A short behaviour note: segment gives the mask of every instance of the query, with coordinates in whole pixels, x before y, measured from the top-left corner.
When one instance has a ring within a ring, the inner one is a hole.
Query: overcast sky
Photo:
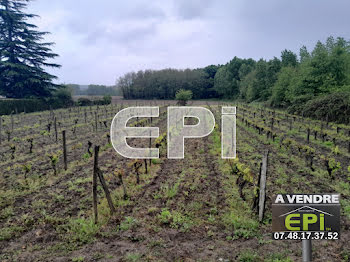
[[[212,64],[225,64],[235,56],[254,59],[279,57],[282,50],[286,48],[297,52],[302,45],[312,48],[318,39],[324,41],[329,35],[346,37],[350,41],[350,0],[169,0],[132,0],[126,1],[112,0],[36,0],[29,3],[27,11],[41,16],[32,21],[42,30],[52,32],[45,40],[56,42],[52,50],[60,55],[56,60],[63,68],[48,71],[58,76],[60,83],[97,84],[113,85],[118,77],[127,72],[145,69],[180,68],[197,68]]]

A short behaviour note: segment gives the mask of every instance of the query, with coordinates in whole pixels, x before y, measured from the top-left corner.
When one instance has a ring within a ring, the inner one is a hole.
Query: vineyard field
[[[305,118],[280,111],[249,104],[209,101],[191,101],[191,105],[207,107],[215,114],[216,123],[214,131],[208,137],[185,139],[185,159],[167,159],[167,106],[177,104],[170,100],[125,100],[115,99],[111,105],[78,107],[33,113],[25,113],[1,116],[0,123],[0,261],[240,261],[259,261],[276,262],[301,261],[301,241],[294,240],[272,241],[271,222],[272,218],[271,209],[273,195],[280,193],[341,193],[341,227],[340,240],[313,240],[314,261],[350,261],[350,126]],[[135,118],[129,121],[129,126],[158,126],[160,135],[157,139],[128,138],[128,143],[135,147],[159,147],[161,158],[149,160],[131,160],[118,155],[110,143],[110,128],[112,119],[119,110],[132,106],[159,106],[159,118]],[[221,106],[237,106],[237,158],[233,160],[221,159]],[[265,213],[260,223],[255,205],[262,159],[268,151]],[[97,206],[97,222],[94,207],[94,185],[96,186]],[[106,198],[106,188],[110,195],[112,204]],[[98,145],[98,167],[95,159]]]

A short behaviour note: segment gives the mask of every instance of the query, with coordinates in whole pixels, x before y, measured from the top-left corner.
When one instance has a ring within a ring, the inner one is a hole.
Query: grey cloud
[[[194,0],[190,1],[186,0],[179,0],[174,2],[177,9],[177,14],[180,18],[185,19],[190,19],[199,18],[203,16],[209,8],[213,2],[212,0]]]
[[[140,20],[143,19],[147,19],[152,18],[161,19],[166,17],[166,15],[164,11],[161,8],[145,4],[140,6],[131,8],[131,10],[127,13],[123,15],[129,19],[131,18]]]
[[[29,3],[29,12],[42,16],[40,23],[44,30],[52,33],[48,40],[56,42],[53,51],[60,53],[57,62],[62,63],[62,68],[51,72],[59,76],[61,82],[113,84],[116,78],[131,70],[137,70],[149,68],[158,69],[168,67],[184,68],[226,63],[235,56],[271,59],[274,56],[279,56],[281,51],[286,48],[296,52],[304,44],[311,48],[319,40],[325,40],[328,35],[342,36],[349,40],[350,34],[348,27],[350,20],[348,13],[350,9],[350,0],[263,0],[142,0],[101,0],[97,1],[87,0],[37,0]]]
[[[103,26],[98,26],[95,30],[91,32],[85,37],[83,41],[85,44],[92,45],[102,41],[101,40],[109,42],[111,44],[117,44],[115,43],[129,45],[138,41],[144,41],[156,33],[156,27],[154,23],[146,23],[142,25],[142,24],[131,26],[120,26],[116,25],[113,29],[109,29]]]
[[[156,33],[156,24],[166,18],[166,15],[163,10],[159,7],[144,2],[139,5],[117,5],[114,3],[106,5],[102,10],[95,10],[92,8],[82,11],[79,15],[75,12],[65,21],[67,30],[76,35],[81,36],[83,46],[84,45],[92,45],[109,41],[113,44],[119,43],[124,44],[129,46],[136,41],[146,39]],[[86,9],[88,5],[87,5],[82,9]]]

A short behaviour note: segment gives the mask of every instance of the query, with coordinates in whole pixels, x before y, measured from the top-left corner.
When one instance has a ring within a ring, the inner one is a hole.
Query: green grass
[[[174,198],[177,194],[178,193],[179,183],[175,183],[173,186],[165,185],[162,189],[164,197],[168,199]]]
[[[259,256],[255,251],[251,249],[247,249],[247,250],[242,251],[239,256],[238,259],[239,262],[254,262],[261,261]]]
[[[178,229],[179,229],[184,232],[190,229],[191,227],[194,223],[192,216],[188,213],[183,213],[179,211],[175,210],[170,211],[166,208],[165,207],[157,217],[159,222],[164,225],[168,225],[173,228]]]
[[[250,206],[248,202],[244,201],[240,198],[238,188],[236,185],[236,177],[232,176],[230,172],[230,168],[228,164],[220,158],[219,165],[223,174],[223,181],[222,181],[228,207],[224,214],[220,218],[220,222],[225,228],[228,235],[227,239],[245,238],[249,238],[254,237],[258,234],[259,223],[251,212]],[[220,134],[216,128],[210,138],[212,142],[210,152],[216,155],[220,155],[221,148]]]
[[[119,230],[124,231],[126,231],[134,227],[138,224],[138,221],[134,218],[130,216],[126,217],[125,218],[122,222],[121,222],[119,226]]]
[[[141,254],[137,253],[128,253],[125,257],[126,261],[131,262],[137,262],[141,260],[142,256]]]
[[[162,160],[160,159],[153,159],[151,160],[152,164],[157,165],[162,163]]]
[[[0,229],[0,241],[4,240],[8,240],[13,238],[17,236],[17,235],[25,230],[25,228],[21,226],[6,226]]]
[[[9,206],[5,208],[0,211],[0,219],[4,219],[14,216],[14,211],[12,206]]]
[[[340,199],[340,203],[341,203],[342,210],[344,213],[348,218],[349,220],[350,218],[350,200],[342,199]]]
[[[85,261],[85,258],[82,256],[77,257],[72,258],[71,262],[72,261],[73,262],[81,262]]]
[[[282,252],[284,253],[273,253],[268,256],[265,260],[267,262],[294,262],[288,257],[287,256],[286,252]]]
[[[228,231],[233,232],[233,239],[240,238],[245,238],[247,239],[256,236],[258,232],[259,224],[255,219],[249,218],[247,216],[242,210],[239,211],[235,210],[231,210],[223,215],[222,220],[223,225],[225,226]]]
[[[88,244],[94,242],[96,234],[99,232],[100,226],[99,224],[95,224],[93,220],[88,218],[87,219],[83,218],[76,218],[78,219],[73,219],[69,220],[68,224],[64,225],[63,228],[63,237],[69,242],[74,243],[80,245],[84,244]]]

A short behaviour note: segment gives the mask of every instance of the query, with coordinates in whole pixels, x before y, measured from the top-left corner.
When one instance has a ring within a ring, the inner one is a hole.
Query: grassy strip
[[[236,184],[236,177],[231,174],[228,162],[221,158],[221,146],[220,133],[217,126],[210,137],[211,142],[210,147],[210,154],[214,155],[218,159],[218,163],[222,176],[222,185],[224,190],[227,207],[224,213],[220,218],[220,223],[225,227],[227,236],[226,235],[227,240],[241,238],[252,238],[259,235],[259,224],[257,221],[255,216],[251,210],[251,206],[249,201],[243,201],[240,197],[238,188]],[[248,198],[252,199],[253,190]]]

